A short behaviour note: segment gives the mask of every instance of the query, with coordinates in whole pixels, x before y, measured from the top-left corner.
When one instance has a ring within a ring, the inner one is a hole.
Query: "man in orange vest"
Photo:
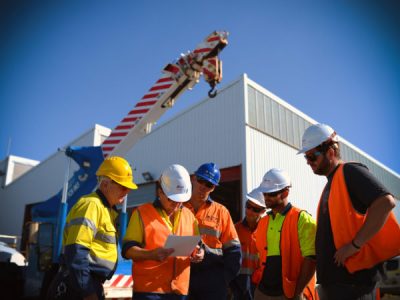
[[[263,180],[258,189],[264,193],[266,207],[272,209],[260,221],[255,232],[256,244],[262,265],[253,275],[254,281],[259,283],[255,293],[255,300],[315,299],[315,235],[316,227],[315,220],[305,211],[293,206],[288,200],[289,190],[291,186],[291,181],[287,173],[281,169],[273,168],[264,175]]]
[[[245,218],[241,221],[235,224],[235,227],[237,231],[241,245],[242,255],[242,265],[238,276],[232,281],[230,285],[233,295],[233,300],[252,300],[254,297],[255,285],[251,282],[251,277],[254,271],[260,267],[260,262],[258,252],[256,246],[254,233],[261,218],[264,214],[266,209],[264,197],[263,193],[257,189],[253,189],[247,196],[246,208],[245,213]]]
[[[215,163],[204,163],[196,171],[192,179],[193,187],[193,192],[190,201],[184,204],[194,213],[199,224],[199,228],[204,245],[205,251],[204,260],[200,263],[196,264],[192,264],[190,278],[190,299],[201,300],[219,300],[227,298],[228,285],[237,275],[240,269],[241,263],[241,250],[238,236],[229,212],[226,207],[214,201],[210,198],[210,194],[219,183],[221,175],[219,170]]]
[[[317,225],[316,244],[317,266],[318,292],[320,299],[374,299],[375,288],[378,277],[378,271],[380,263],[400,253],[400,229],[392,211],[395,206],[395,200],[388,190],[370,173],[366,166],[358,163],[344,163],[341,159],[338,138],[335,131],[329,126],[324,124],[316,124],[307,128],[302,137],[302,147],[298,153],[304,153],[307,163],[315,174],[322,176],[326,176],[328,181],[322,193],[317,214]]]
[[[179,300],[187,299],[189,287],[190,269],[190,262],[196,263],[202,261],[204,254],[204,250],[199,248],[195,249],[190,257],[173,257],[173,248],[163,248],[169,235],[187,236],[192,235],[199,235],[198,224],[193,214],[187,208],[183,207],[182,203],[189,200],[191,196],[192,188],[189,174],[184,167],[174,164],[163,171],[156,188],[158,197],[156,201],[139,206],[132,214],[123,243],[122,253],[123,257],[133,259],[132,275],[134,283],[133,296],[134,300],[154,300],[158,299]]]

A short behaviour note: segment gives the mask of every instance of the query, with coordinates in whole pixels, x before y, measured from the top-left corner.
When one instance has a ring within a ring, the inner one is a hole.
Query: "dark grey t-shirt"
[[[331,284],[335,283],[352,284],[367,286],[374,286],[378,278],[378,266],[373,268],[359,271],[351,274],[343,267],[338,267],[334,261],[334,254],[336,251],[334,244],[329,214],[329,207],[328,200],[333,176],[337,169],[328,176],[328,181],[322,194],[318,220],[317,221],[316,245],[317,263],[317,282],[320,284]],[[366,166],[358,163],[346,163],[343,170],[346,184],[353,206],[357,211],[364,214],[373,201],[382,196],[390,193],[369,171]]]

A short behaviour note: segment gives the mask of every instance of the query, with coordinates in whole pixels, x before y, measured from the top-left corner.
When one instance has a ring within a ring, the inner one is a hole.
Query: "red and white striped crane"
[[[191,52],[184,54],[175,62],[168,64],[164,67],[162,75],[141,99],[137,102],[135,106],[121,121],[113,130],[110,135],[101,145],[104,157],[111,155],[125,155],[139,139],[151,131],[151,127],[169,108],[173,106],[177,98],[188,89],[190,89],[199,82],[200,75],[203,75],[205,81],[209,83],[211,88],[209,92],[209,97],[213,97],[217,94],[214,90],[216,84],[220,82],[222,78],[222,62],[218,59],[218,54],[228,43],[227,39],[228,33],[223,31],[219,32],[216,31],[211,34]]]

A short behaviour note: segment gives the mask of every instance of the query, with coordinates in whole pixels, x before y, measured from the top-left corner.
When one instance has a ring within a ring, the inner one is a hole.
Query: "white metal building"
[[[25,215],[26,211],[25,207],[44,201],[59,192],[63,185],[67,161],[65,154],[61,151],[58,151],[42,162],[32,167],[32,161],[27,159],[19,158],[15,159],[21,164],[25,162],[27,166],[23,167],[18,166],[19,170],[23,169],[26,171],[12,181],[5,181],[3,186],[0,189],[0,234],[16,235],[20,237],[24,220],[29,220],[31,216]],[[87,131],[65,146],[59,146],[63,149],[70,145],[83,146],[96,146],[101,145],[105,138],[110,134],[111,130],[97,124],[94,128]],[[4,163],[10,161],[10,157],[8,157],[0,162],[1,171],[4,177],[9,178],[11,174],[15,173],[16,164]],[[79,166],[71,166],[71,174]]]
[[[292,178],[292,187],[289,197],[293,204],[305,209],[315,216],[318,200],[326,181],[324,177],[314,175],[302,155],[296,155],[301,143],[301,137],[305,129],[315,121],[251,80],[245,74],[219,91],[217,97],[213,99],[208,98],[186,110],[167,122],[157,127],[134,146],[126,156],[134,168],[135,182],[140,184],[139,189],[129,193],[128,205],[132,207],[144,202],[153,201],[155,194],[154,180],[158,178],[164,168],[173,163],[177,163],[186,167],[190,173],[194,172],[201,163],[214,162],[221,168],[222,176],[221,185],[214,191],[213,198],[228,207],[234,220],[238,221],[244,213],[244,204],[245,194],[259,184],[265,172],[273,167],[285,169]],[[59,191],[62,186],[65,163],[59,152],[32,169],[16,180],[0,190],[0,234],[20,234],[24,218],[25,205],[45,200]],[[345,140],[340,138],[341,151],[343,159],[363,162],[383,183],[400,200],[400,176]],[[98,145],[110,131],[100,126],[96,126],[94,132],[87,133],[69,144],[76,145]],[[400,221],[400,203],[396,208],[397,217]],[[95,133],[102,128],[101,134]],[[146,177],[141,174],[151,175]]]
[[[4,187],[21,176],[35,166],[39,164],[39,161],[33,160],[12,155],[8,155],[4,160],[0,161],[0,187]]]
[[[225,204],[230,210],[233,218],[237,220],[244,212],[245,194],[259,184],[265,172],[273,167],[285,169],[292,178],[292,187],[289,197],[292,203],[308,211],[315,216],[318,200],[327,179],[314,175],[302,155],[295,155],[300,147],[302,135],[305,129],[315,121],[251,80],[245,74],[238,79],[219,91],[217,97],[213,99],[208,98],[183,112],[142,139],[126,157],[135,165],[136,180],[143,183],[142,174],[146,172],[151,174],[153,178],[157,179],[165,167],[173,163],[179,163],[186,167],[190,173],[194,172],[201,163],[213,161],[222,169],[222,187],[216,189],[214,197]],[[384,183],[398,200],[400,196],[400,176],[345,140],[340,137],[342,158],[347,161],[359,161],[367,165],[372,172]],[[148,184],[130,194],[129,203],[133,205],[152,200],[151,188]],[[396,207],[398,219],[400,219],[400,204]]]

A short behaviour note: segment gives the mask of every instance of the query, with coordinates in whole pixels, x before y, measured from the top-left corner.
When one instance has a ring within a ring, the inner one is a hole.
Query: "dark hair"
[[[341,157],[339,143],[335,141],[330,140],[326,142],[325,142],[320,145],[316,147],[317,150],[325,154],[331,147],[334,150],[336,158],[341,159]]]
[[[158,195],[161,191],[163,194],[163,190],[161,184],[159,180],[157,180],[156,183],[156,193],[158,198]]]

